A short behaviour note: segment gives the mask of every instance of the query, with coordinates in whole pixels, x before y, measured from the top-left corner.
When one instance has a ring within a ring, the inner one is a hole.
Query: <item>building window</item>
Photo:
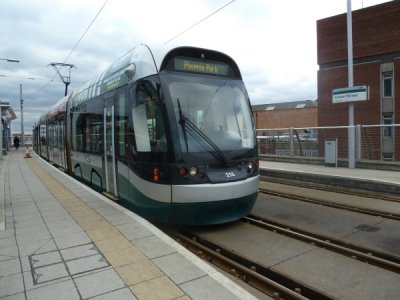
[[[383,75],[383,97],[393,97],[393,72],[391,71],[387,72],[384,72]]]
[[[392,125],[393,123],[393,116],[392,114],[388,114],[383,116],[383,124],[386,125]],[[384,137],[392,137],[392,126],[385,126],[383,130],[384,134]]]
[[[383,152],[382,157],[384,161],[393,161],[393,153],[384,153]]]

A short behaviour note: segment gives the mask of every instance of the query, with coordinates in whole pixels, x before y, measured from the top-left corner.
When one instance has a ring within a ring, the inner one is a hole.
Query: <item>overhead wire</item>
[[[206,20],[231,4],[237,0],[232,0],[205,17],[192,25],[186,29],[174,36],[165,42],[164,45],[168,44],[170,42],[193,28]],[[79,40],[77,42],[73,47],[68,55],[65,59],[63,63],[66,63],[78,46],[95,21],[106,5],[107,4],[109,0],[105,0],[105,1],[95,16],[81,36]],[[53,82],[57,74],[55,74],[51,80],[41,87],[36,91],[27,97],[28,98],[29,98],[35,95],[48,86],[49,84]]]
[[[88,26],[79,39],[73,47],[68,55],[65,59],[63,63],[66,63],[78,46],[95,21],[104,8],[106,4],[107,4],[109,0],[105,0],[105,1],[93,19]],[[27,97],[27,98],[31,98],[32,97],[38,93],[52,83],[57,75],[56,73],[49,81],[37,90]]]
[[[203,22],[207,19],[214,15],[223,9],[231,4],[237,0],[232,0],[207,16],[199,21],[195,23],[183,31],[179,33],[165,42],[164,45],[168,44],[170,42],[176,38],[182,35],[199,24]]]
[[[30,77],[24,76],[15,76],[3,74],[0,74],[0,78],[7,78],[16,79],[31,80],[48,81],[57,81],[62,82],[58,80],[55,80],[47,78]]]
[[[192,25],[183,31],[166,41],[164,44],[165,45],[174,39],[185,33],[191,29],[204,21],[212,16],[218,12],[231,4],[237,0],[232,0],[215,11],[208,15],[204,18]],[[120,58],[126,55],[135,49],[138,46],[136,46],[132,48],[124,54],[119,57]]]
[[[66,58],[63,63],[66,63],[67,61],[75,50],[81,41],[89,30],[92,25],[95,21],[105,6],[108,2],[110,0],[105,0],[105,1],[100,9],[87,28],[82,35],[78,41],[74,46],[69,54]]]

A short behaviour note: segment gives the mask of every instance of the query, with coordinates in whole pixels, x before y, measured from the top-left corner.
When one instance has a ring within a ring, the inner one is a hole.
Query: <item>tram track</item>
[[[379,211],[372,210],[380,206],[398,206],[399,199],[392,197],[382,197],[377,194],[373,196],[351,191],[343,192],[331,187],[320,188],[309,185],[301,185],[302,193],[297,194],[297,185],[292,183],[289,188],[280,181],[281,191],[276,187],[269,189],[265,182],[260,182],[260,194],[274,195],[288,200],[274,198],[273,202],[260,206],[247,217],[239,221],[219,226],[203,228],[186,227],[164,230],[169,235],[198,256],[274,299],[333,299],[343,293],[334,291],[317,279],[315,282],[307,275],[305,280],[302,275],[297,273],[299,269],[315,270],[315,268],[322,271],[321,278],[330,278],[324,274],[333,266],[339,270],[346,270],[346,266],[355,266],[356,270],[368,270],[361,274],[368,274],[373,271],[388,274],[400,274],[400,258],[393,252],[387,251],[388,247],[377,247],[373,244],[361,243],[356,239],[342,238],[325,231],[314,230],[296,223],[294,218],[289,222],[282,222],[278,216],[291,216],[289,212],[299,205],[294,202],[287,214],[284,209],[274,210],[273,219],[269,218],[268,208],[278,208],[278,202],[289,204],[291,200],[315,204],[321,207],[325,206],[347,211],[337,214],[350,216],[352,212],[358,213],[359,219],[366,218],[363,214],[380,217],[371,225],[363,223],[354,227],[356,231],[373,232],[382,229],[376,225],[393,220],[400,221],[400,214],[390,213],[390,209]],[[366,204],[371,202],[380,203],[370,209]],[[288,265],[303,262],[292,269]],[[307,220],[307,216],[303,214],[298,218]],[[317,257],[309,262],[307,257]],[[374,277],[368,277],[368,281],[372,282]],[[308,203],[300,207],[311,207]],[[305,259],[296,259],[304,255]],[[344,272],[354,273],[350,269]],[[369,228],[358,228],[362,225]]]
[[[333,299],[332,295],[326,294],[317,287],[310,286],[290,275],[281,273],[270,266],[254,259],[246,253],[232,249],[226,244],[220,241],[216,242],[194,229],[184,227],[176,228],[169,227],[161,229],[178,242],[204,260],[214,265],[249,285],[274,299]],[[280,235],[306,243],[312,246],[333,252],[352,260],[356,260],[366,264],[375,266],[381,269],[400,274],[400,259],[389,255],[358,246],[347,243],[339,239],[335,239],[296,228],[274,222],[258,216],[249,215],[241,220],[230,224],[238,226],[243,223]],[[236,230],[233,225],[231,230]]]
[[[361,213],[374,216],[377,216],[398,221],[400,221],[400,215],[396,214],[388,213],[370,209],[363,208],[335,202],[331,201],[328,199],[320,199],[316,197],[306,196],[299,194],[290,193],[286,191],[285,192],[276,190],[271,190],[260,186],[259,192],[264,194],[271,195],[288,199],[311,203],[335,208],[349,211],[354,212]],[[371,200],[377,201],[376,199],[372,198]],[[333,193],[339,193],[337,190]],[[365,198],[370,198],[366,196],[362,196]]]
[[[270,220],[268,220],[259,216],[249,215],[243,219],[245,222],[274,232],[279,233],[316,246],[353,258],[378,267],[387,270],[400,274],[400,259],[397,257],[391,256],[387,254],[378,252],[365,248],[350,244],[340,240],[309,232],[283,224],[280,224]]]
[[[221,246],[201,237],[195,233],[188,231],[165,229],[164,227],[164,231],[179,243],[198,256],[228,273],[229,274],[267,295],[273,299],[291,299],[295,300],[314,299],[331,299],[330,297],[309,287],[297,282],[290,278],[275,272],[266,267],[239,254],[225,247]]]
[[[389,193],[374,192],[372,191],[359,189],[326,184],[288,179],[274,177],[268,176],[261,176],[260,178],[261,182],[266,182],[280,184],[297,187],[306,188],[314,190],[339,193],[346,195],[354,196],[365,197],[372,199],[388,201],[395,202],[400,202],[400,196]]]

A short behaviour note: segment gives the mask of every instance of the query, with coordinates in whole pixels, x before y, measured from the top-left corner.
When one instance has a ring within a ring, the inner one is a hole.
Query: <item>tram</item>
[[[140,45],[113,63],[106,71],[62,99],[41,116],[33,130],[34,151],[45,159],[86,184],[98,190],[147,219],[158,222],[189,225],[203,225],[223,223],[239,219],[249,213],[257,197],[259,178],[259,163],[255,130],[249,99],[238,66],[229,56],[217,51],[192,47],[180,47],[154,52],[146,45]]]

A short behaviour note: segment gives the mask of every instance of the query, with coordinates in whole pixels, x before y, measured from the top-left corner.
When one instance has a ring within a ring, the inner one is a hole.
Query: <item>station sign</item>
[[[335,89],[332,92],[332,102],[335,103],[351,102],[356,101],[364,101],[368,100],[369,96],[369,90],[368,86],[354,86],[356,87],[352,87]]]

